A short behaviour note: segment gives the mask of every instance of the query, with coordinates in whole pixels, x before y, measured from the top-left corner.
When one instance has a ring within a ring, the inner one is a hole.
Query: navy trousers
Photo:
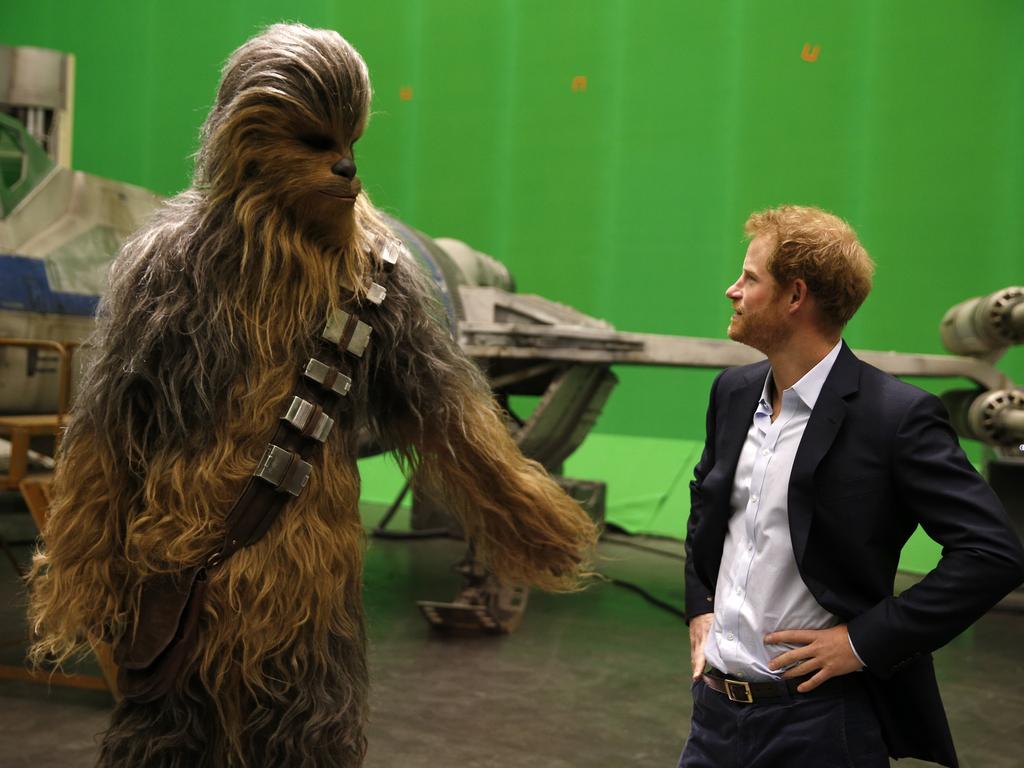
[[[879,724],[866,692],[854,673],[828,694],[808,695],[795,694],[789,698],[762,704],[746,704],[730,701],[727,696],[709,688],[700,680],[693,685],[693,714],[690,733],[679,763],[679,768],[889,768],[888,750],[882,738]]]

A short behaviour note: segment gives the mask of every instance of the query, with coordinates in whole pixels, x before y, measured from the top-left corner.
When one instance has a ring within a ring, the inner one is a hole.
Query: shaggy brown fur
[[[99,316],[96,362],[88,372],[61,450],[52,509],[32,574],[33,660],[64,659],[131,629],[143,580],[154,574],[179,571],[203,562],[223,536],[224,519],[263,451],[329,309],[360,295],[379,266],[380,247],[394,239],[363,194],[357,182],[331,172],[366,125],[370,84],[363,60],[337,33],[294,25],[275,25],[240,48],[227,63],[215,105],[204,127],[193,187],[169,202],[150,225],[128,242],[115,263]],[[577,588],[595,538],[594,525],[539,467],[519,454],[481,375],[430,316],[431,290],[407,253],[390,279],[382,307],[360,306],[360,315],[375,329],[367,356],[355,362],[353,390],[301,496],[289,503],[266,537],[211,572],[199,642],[189,673],[169,698],[149,705],[122,702],[114,713],[99,762],[105,766],[358,766],[364,757],[367,685],[361,589],[364,532],[358,514],[357,429],[368,423],[429,492],[447,499],[490,567],[502,578],[556,590]]]

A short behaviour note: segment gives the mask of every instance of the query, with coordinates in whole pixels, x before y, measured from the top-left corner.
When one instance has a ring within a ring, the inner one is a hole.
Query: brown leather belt
[[[840,692],[845,677],[830,678],[810,692],[800,693],[796,688],[813,676],[807,675],[797,678],[775,681],[749,682],[728,677],[717,669],[709,668],[702,676],[703,682],[712,690],[725,695],[733,702],[744,704],[772,703],[797,697],[806,697],[820,695],[834,695]]]

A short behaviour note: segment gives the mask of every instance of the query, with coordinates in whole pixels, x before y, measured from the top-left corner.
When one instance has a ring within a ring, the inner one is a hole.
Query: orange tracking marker
[[[818,58],[820,51],[820,45],[815,44],[812,48],[810,43],[805,43],[801,55],[802,59],[808,62],[815,62]]]

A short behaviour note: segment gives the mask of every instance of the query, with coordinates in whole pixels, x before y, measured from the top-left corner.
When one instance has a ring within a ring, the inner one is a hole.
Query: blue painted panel
[[[421,262],[425,266],[437,288],[437,297],[444,308],[449,332],[454,337],[456,332],[459,313],[456,308],[451,291],[457,289],[454,285],[450,287],[441,266],[430,252],[429,248],[424,240],[425,236],[395,218],[384,216],[386,221],[392,230]]]
[[[55,291],[50,286],[43,260],[24,256],[0,254],[0,309],[5,310],[83,316],[95,316],[99,296]]]

